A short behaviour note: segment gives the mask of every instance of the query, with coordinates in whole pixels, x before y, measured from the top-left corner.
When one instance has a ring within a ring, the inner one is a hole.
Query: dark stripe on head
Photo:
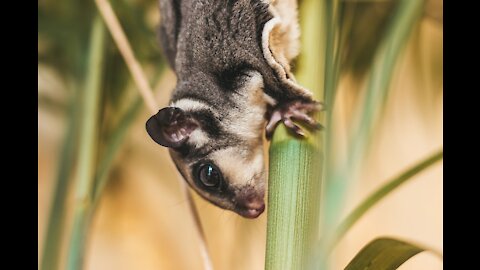
[[[221,126],[221,119],[217,119],[210,110],[200,110],[196,111],[192,111],[187,113],[198,122],[202,131],[206,133],[209,138],[209,142],[202,146],[203,147],[196,148],[192,145],[188,143],[177,149],[176,150],[181,156],[184,159],[188,162],[193,161],[201,157],[205,157],[211,153],[228,147],[236,146],[242,144],[242,140],[235,134],[229,133]]]
[[[220,123],[220,120],[216,118],[210,110],[200,110],[196,111],[192,111],[188,113],[193,116],[193,118],[199,122],[203,131],[204,131],[213,139],[218,139],[221,134],[224,133]]]

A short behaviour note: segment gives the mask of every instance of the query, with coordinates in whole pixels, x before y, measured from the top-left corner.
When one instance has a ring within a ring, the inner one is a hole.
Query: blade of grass
[[[326,127],[325,136],[325,158],[324,165],[326,172],[323,174],[327,175],[329,169],[332,165],[333,156],[332,151],[333,114],[335,98],[336,94],[339,77],[340,68],[338,59],[341,52],[341,48],[335,48],[336,43],[335,42],[338,37],[339,39],[339,17],[341,5],[335,0],[326,0],[326,11],[327,17],[325,22],[326,26],[327,39],[326,40],[325,65],[325,78],[324,82],[325,88],[325,105],[327,110],[325,123]],[[325,185],[326,178],[321,184]],[[326,192],[324,188],[322,192]],[[323,200],[323,193],[321,197]]]
[[[340,15],[344,12],[345,8],[344,7],[345,3],[340,4],[337,0],[333,3],[329,3],[329,10],[333,15],[329,19],[327,27],[328,31],[327,49],[326,53],[327,63],[325,85],[325,102],[327,110],[326,117],[325,152],[325,165],[326,174],[329,175],[329,171],[333,166],[334,155],[332,150],[333,148],[333,133],[334,127],[333,118],[333,114],[335,103],[335,99],[340,78],[340,74],[342,70],[341,65],[341,57],[343,56],[345,45],[345,38],[351,29],[351,25],[342,25]],[[334,40],[338,40],[336,47],[334,51]],[[351,19],[351,23],[353,23],[353,19]],[[328,181],[328,176],[327,176],[326,181]],[[332,0],[326,1],[331,2]]]
[[[270,146],[267,231],[267,240],[265,269],[306,269],[310,263],[312,247],[318,239],[318,228],[321,185],[323,170],[323,132],[317,132],[309,136],[307,140],[298,140],[288,135],[284,126],[280,125],[275,132]],[[311,90],[317,100],[323,101],[324,91],[325,57],[325,23],[325,1],[310,0],[302,3],[300,14],[302,30],[302,52],[308,52],[308,56],[304,54],[299,57],[297,78],[303,85]]]
[[[93,185],[98,135],[97,129],[100,116],[101,81],[102,77],[105,43],[105,28],[99,16],[96,16],[93,23],[88,57],[87,72],[82,102],[82,121],[80,125],[79,143],[78,162],[76,181],[75,197],[76,203],[74,213],[74,222],[71,235],[70,246],[67,263],[67,269],[72,270],[83,268],[85,249],[85,245],[87,238],[88,225],[91,217],[92,189]]]
[[[98,201],[100,197],[108,179],[108,174],[112,165],[114,159],[126,135],[129,128],[136,118],[141,109],[143,104],[143,100],[139,96],[134,102],[125,113],[113,131],[111,137],[108,141],[105,152],[99,164],[94,183],[93,198],[94,202]]]
[[[50,212],[43,248],[43,252],[40,269],[45,270],[57,270],[59,265],[59,260],[65,221],[65,203],[70,182],[69,180],[73,169],[74,159],[74,155],[76,147],[77,133],[78,126],[77,124],[78,120],[76,116],[77,114],[78,106],[75,106],[76,94],[70,102],[69,109],[68,124],[67,131],[65,135],[59,162],[59,168]],[[78,93],[78,90],[73,93]]]
[[[326,26],[327,35],[326,42],[325,65],[326,65],[325,72],[325,102],[327,106],[327,109],[331,111],[333,108],[333,102],[335,95],[336,91],[336,87],[338,80],[337,74],[339,70],[337,60],[337,55],[340,53],[338,45],[339,38],[338,34],[339,16],[339,8],[341,7],[338,0],[326,0],[326,20],[327,28]]]
[[[109,2],[105,0],[95,0],[95,2],[101,15],[105,22],[113,39],[126,63],[138,88],[139,92],[142,96],[148,108],[154,113],[159,109],[154,97],[153,92],[140,64],[134,55],[133,51],[123,30]]]
[[[134,80],[143,99],[152,114],[155,114],[159,108],[153,94],[152,90],[140,65],[136,59],[126,36],[110,4],[107,0],[95,0],[96,5],[110,32],[131,73]],[[187,185],[184,181],[179,181],[182,187],[185,198],[188,201],[189,211],[197,233],[199,241],[199,247],[204,265],[204,269],[213,269],[212,263],[209,254],[206,243],[205,236],[195,203],[194,202]]]
[[[437,151],[408,169],[399,175],[388,181],[377,190],[371,194],[350,213],[340,224],[337,228],[333,237],[331,240],[326,240],[325,242],[327,246],[327,252],[331,252],[332,250],[345,234],[364,214],[381,200],[401,185],[414,178],[414,176],[428,168],[443,158],[443,150]]]
[[[350,183],[349,179],[353,179],[360,165],[368,145],[371,137],[371,132],[375,126],[376,120],[383,109],[389,89],[389,84],[398,58],[407,41],[414,24],[420,16],[423,4],[423,1],[413,0],[400,0],[384,37],[375,58],[367,87],[364,103],[358,107],[360,111],[354,115],[360,116],[354,122],[354,126],[349,145],[349,152],[344,162],[335,168],[328,168],[326,185],[327,184],[325,216],[322,220],[322,227],[327,235],[333,232],[334,225],[338,223],[338,215],[342,206],[343,199],[346,188]]]
[[[365,246],[352,260],[346,267],[345,270],[365,269],[374,270],[392,270],[396,269],[401,265],[412,257],[421,252],[429,250],[428,248],[422,247],[419,245],[406,242],[391,238],[382,237],[374,240]],[[442,257],[442,256],[435,251],[433,253]]]
[[[115,157],[119,150],[130,127],[131,126],[141,110],[143,103],[142,97],[138,97],[130,106],[121,118],[116,126],[111,133],[112,134],[107,143],[106,149],[99,163],[98,169],[95,178],[95,184],[93,193],[94,201],[95,206],[99,200],[105,186],[108,180],[108,174],[112,166]],[[161,63],[159,74],[155,80],[161,81],[164,76],[166,69],[164,63]]]
[[[341,3],[337,0],[329,0],[329,6],[328,10],[333,14],[329,19],[328,25],[329,37],[327,41],[327,68],[328,74],[326,75],[325,84],[325,102],[327,105],[327,109],[330,113],[327,114],[327,126],[331,127],[327,131],[327,141],[326,146],[330,147],[329,138],[329,133],[332,129],[331,125],[332,121],[332,114],[335,101],[336,92],[342,69],[341,64],[342,57],[344,57],[344,52],[347,45],[347,38],[351,31],[354,20],[354,9],[350,8],[345,8],[346,2]],[[353,3],[354,6],[357,3]]]

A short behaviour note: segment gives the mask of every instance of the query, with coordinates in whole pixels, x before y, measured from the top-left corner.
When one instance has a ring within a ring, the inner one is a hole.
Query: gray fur
[[[274,16],[269,11],[269,5],[260,0],[182,0],[178,1],[170,0],[160,0],[161,19],[160,36],[163,50],[167,57],[178,78],[178,85],[171,100],[176,100],[191,95],[202,97],[208,96],[220,106],[224,106],[229,103],[225,95],[225,90],[219,87],[215,77],[220,76],[223,72],[243,66],[256,70],[262,74],[265,84],[265,92],[279,102],[299,97],[293,91],[289,91],[290,86],[284,84],[264,59],[261,43],[261,36],[264,24]]]
[[[311,101],[311,95],[296,85],[290,71],[288,62],[294,57],[298,46],[298,27],[291,22],[296,16],[296,1],[289,0],[294,10],[272,35],[273,43],[286,47],[265,47],[265,25],[286,11],[287,4],[281,5],[282,10],[273,12],[271,5],[261,0],[160,0],[161,22],[159,34],[163,51],[177,76],[177,83],[171,98],[171,104],[182,104],[186,119],[201,129],[186,142],[180,146],[170,150],[171,156],[178,169],[189,185],[203,197],[222,208],[229,209],[247,217],[256,217],[262,210],[266,179],[263,161],[263,134],[266,120],[267,104],[265,97],[276,104],[283,104],[296,100],[304,100]],[[212,162],[221,169],[225,182],[223,188],[216,191],[203,190],[195,176],[195,168],[206,162]],[[168,138],[160,131],[158,136],[152,135],[162,142]],[[150,121],[150,130],[158,130],[159,126],[155,126],[153,117]],[[158,121],[167,120],[157,115]]]

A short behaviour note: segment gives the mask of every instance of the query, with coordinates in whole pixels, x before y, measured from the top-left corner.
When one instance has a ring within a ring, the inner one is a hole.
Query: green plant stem
[[[102,21],[98,15],[94,19],[92,28],[88,59],[86,80],[82,104],[82,118],[79,141],[78,163],[75,194],[76,203],[74,213],[74,219],[73,228],[71,233],[70,246],[67,264],[67,269],[72,270],[83,268],[85,249],[85,245],[87,237],[88,226],[91,216],[91,209],[95,162],[97,155],[97,145],[98,137],[97,127],[99,126],[100,112],[101,82],[103,71],[104,52],[106,31]]]
[[[143,104],[143,100],[139,96],[125,113],[113,131],[111,136],[108,141],[105,151],[99,164],[97,172],[95,177],[93,195],[94,205],[99,200],[108,179],[108,174],[110,170],[117,153],[126,135],[129,128],[138,115]]]
[[[265,269],[305,269],[310,264],[312,247],[318,239],[318,225],[320,209],[320,198],[323,169],[323,132],[317,132],[309,135],[308,140],[299,140],[288,135],[285,127],[280,124],[275,133],[270,147],[268,201],[267,241]],[[302,15],[302,50],[309,53],[300,57],[297,77],[300,83],[311,90],[317,100],[323,101],[324,92],[325,46],[325,31],[322,22],[326,18],[324,13],[319,16],[318,11],[324,12],[324,2],[315,0],[304,1],[300,11]]]
[[[326,21],[327,25],[326,30],[327,36],[326,41],[325,64],[327,68],[325,70],[325,101],[327,108],[330,112],[333,108],[334,99],[337,87],[338,79],[337,73],[339,72],[337,57],[340,53],[338,49],[334,49],[337,44],[338,36],[339,5],[338,0],[326,0]]]
[[[316,239],[318,227],[320,181],[322,170],[322,160],[318,157],[322,156],[321,149],[305,142],[289,139],[284,141],[273,143],[270,152],[270,173],[269,182],[267,236],[266,269],[304,269],[308,262],[313,240]]]
[[[332,166],[333,154],[332,152],[333,116],[334,105],[338,82],[340,69],[338,59],[341,52],[340,48],[334,49],[335,41],[338,37],[339,23],[339,9],[340,5],[337,0],[325,0],[326,26],[327,39],[326,40],[325,63],[326,66],[325,71],[325,80],[324,78],[325,92],[326,119],[325,124],[326,124],[325,139],[325,160],[324,164],[326,172]]]
[[[378,189],[370,195],[347,216],[340,224],[337,228],[331,240],[325,241],[327,246],[327,252],[331,252],[332,250],[345,234],[364,214],[382,199],[393,191],[398,187],[414,177],[414,176],[428,168],[443,158],[443,150],[439,150],[432,154],[415,165],[411,167],[399,175],[388,181]]]
[[[137,97],[120,119],[117,125],[113,130],[110,137],[108,138],[107,145],[100,161],[95,178],[93,194],[94,205],[97,205],[98,202],[108,181],[108,175],[113,164],[114,159],[119,150],[130,127],[131,126],[141,110],[144,104],[142,97]],[[159,66],[159,70],[154,79],[155,80],[161,80],[166,70],[165,63],[161,62]]]
[[[327,235],[333,231],[334,226],[338,221],[338,217],[341,208],[346,187],[352,182],[348,179],[354,179],[363,158],[371,137],[371,132],[381,111],[382,111],[389,91],[389,86],[397,60],[406,43],[415,23],[420,16],[423,4],[423,1],[415,0],[400,0],[386,32],[375,58],[368,83],[364,102],[358,107],[360,111],[355,114],[359,116],[354,123],[353,133],[350,138],[349,151],[344,162],[327,172],[327,184],[325,216],[322,220],[322,227]]]
[[[68,191],[70,175],[73,168],[73,158],[76,147],[77,120],[76,113],[78,106],[74,106],[73,98],[70,106],[67,131],[65,135],[59,162],[59,166],[53,198],[43,247],[43,255],[41,261],[41,265],[40,269],[45,270],[55,270],[59,268],[59,260],[65,221],[65,204]]]

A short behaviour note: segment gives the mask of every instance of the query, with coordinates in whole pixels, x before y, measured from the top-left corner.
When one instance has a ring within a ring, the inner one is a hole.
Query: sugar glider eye
[[[205,187],[209,189],[214,189],[219,188],[223,180],[221,173],[216,166],[210,163],[206,163],[206,164],[201,165],[198,167],[197,174],[197,182],[198,182]]]

